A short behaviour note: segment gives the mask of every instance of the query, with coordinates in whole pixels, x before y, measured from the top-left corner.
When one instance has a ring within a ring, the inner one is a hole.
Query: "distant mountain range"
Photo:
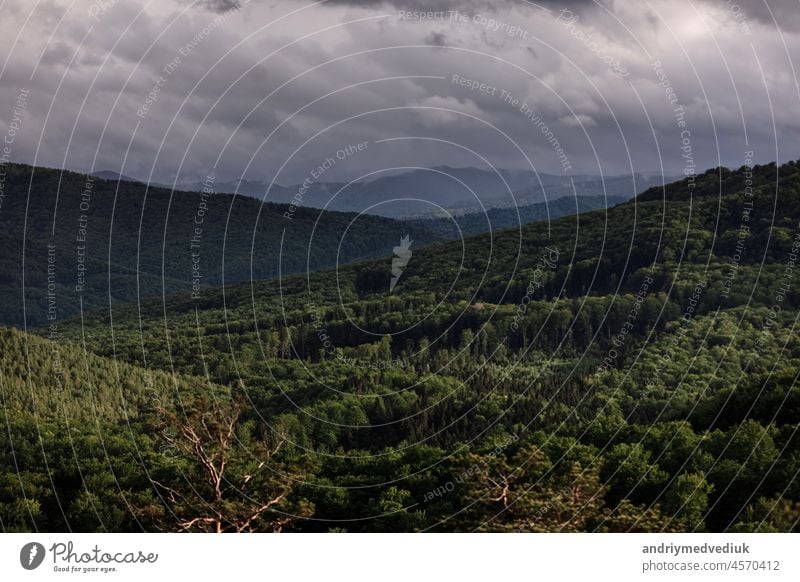
[[[565,196],[548,202],[542,202],[511,208],[493,208],[483,212],[468,213],[450,217],[436,218],[419,218],[406,220],[406,222],[426,231],[432,230],[449,239],[457,239],[484,233],[516,228],[532,222],[555,220],[562,217],[611,207],[625,202],[626,198],[618,196],[577,196],[569,197]]]
[[[426,218],[480,212],[492,208],[510,208],[556,200],[563,197],[586,196],[612,197],[627,200],[648,189],[672,181],[675,177],[644,173],[614,176],[583,175],[565,176],[504,169],[489,170],[472,167],[456,168],[444,166],[413,169],[360,182],[315,182],[286,186],[257,181],[239,180],[215,183],[214,190],[220,193],[234,193],[271,202],[339,211],[364,213],[394,218]],[[203,182],[180,182],[175,184],[152,184],[159,187],[187,191],[203,191]],[[132,181],[132,179],[112,171],[104,171],[94,174],[103,179]]]
[[[615,198],[579,197],[543,204],[456,216],[458,227],[449,219],[402,221],[376,215],[331,211],[301,206],[294,209],[286,203],[264,203],[248,196],[228,196],[169,190],[121,178],[115,173],[99,172],[94,180],[73,172],[13,164],[6,166],[5,196],[0,214],[0,242],[4,249],[0,262],[0,324],[35,325],[65,317],[115,303],[251,280],[267,279],[392,255],[393,248],[407,235],[413,242],[413,251],[434,243],[486,231],[508,228],[530,221],[557,217],[618,202]]]

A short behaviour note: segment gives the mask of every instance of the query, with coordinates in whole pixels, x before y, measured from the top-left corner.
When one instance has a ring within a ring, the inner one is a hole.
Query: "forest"
[[[488,215],[467,213],[450,219],[403,221],[362,213],[333,211],[273,202],[266,189],[257,198],[218,192],[216,182],[210,178],[192,192],[20,164],[3,165],[2,200],[0,207],[0,243],[6,251],[0,257],[0,325],[34,326],[49,322],[48,309],[55,309],[59,319],[111,305],[238,282],[274,278],[390,255],[401,236],[409,235],[416,248],[469,235],[610,206],[623,200],[620,196],[583,195],[513,208],[489,210]],[[612,180],[608,188],[621,187]]]
[[[30,331],[0,329],[0,382],[5,428],[0,434],[0,528],[9,531],[385,532],[390,531],[601,532],[709,531],[784,532],[800,530],[800,421],[797,259],[800,248],[800,166],[791,162],[733,169],[720,168],[646,192],[622,204],[447,241],[453,233],[419,228],[421,239],[391,292],[392,251],[377,241],[399,240],[395,226],[354,235],[353,256],[375,250],[369,257],[330,269],[298,268],[297,257],[268,257],[281,277],[243,276],[193,294],[179,285],[140,300],[96,304],[76,317],[70,310]],[[172,270],[137,272],[134,253],[118,266],[141,285]],[[301,225],[291,224],[287,235],[304,237]],[[91,254],[100,269],[108,250]],[[339,224],[325,226],[334,238]]]
[[[442,240],[442,236],[399,221],[379,217],[298,207],[289,221],[284,216],[290,206],[243,196],[216,193],[211,179],[204,191],[184,192],[132,182],[107,180],[90,175],[18,164],[5,165],[4,201],[0,218],[0,242],[5,249],[0,267],[0,323],[11,325],[37,325],[47,322],[48,285],[53,284],[59,318],[120,302],[192,290],[196,283],[204,287],[302,272],[388,254],[401,235],[409,232],[421,245]]]

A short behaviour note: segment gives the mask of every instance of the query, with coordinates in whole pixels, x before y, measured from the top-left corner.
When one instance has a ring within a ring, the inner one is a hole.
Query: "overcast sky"
[[[720,165],[741,166],[751,150],[757,162],[800,158],[800,95],[795,58],[800,54],[800,0],[675,0],[539,2],[405,1],[401,2],[272,0],[230,1],[128,0],[0,0],[0,133],[12,136],[9,157],[16,161],[83,171],[109,169],[159,181],[248,178],[286,184],[301,181],[328,158],[321,180],[351,179],[396,167],[442,165],[529,168],[551,173],[617,173],[666,170],[670,174]],[[440,11],[420,17],[417,10]]]

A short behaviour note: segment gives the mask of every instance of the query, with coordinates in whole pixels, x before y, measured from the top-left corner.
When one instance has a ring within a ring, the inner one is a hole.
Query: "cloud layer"
[[[5,62],[0,73],[0,132],[8,134],[20,90],[29,90],[26,109],[16,130],[9,158],[29,163],[86,170],[111,169],[157,181],[241,178],[293,183],[348,144],[370,143],[362,153],[338,161],[324,179],[352,179],[398,167],[490,164],[555,173],[621,173],[633,170],[678,172],[721,164],[740,166],[750,150],[758,162],[800,158],[800,91],[792,55],[800,54],[798,0],[737,3],[728,0],[524,2],[420,1],[236,2],[230,0],[139,2],[49,0],[35,4],[14,0],[5,4],[0,39]]]

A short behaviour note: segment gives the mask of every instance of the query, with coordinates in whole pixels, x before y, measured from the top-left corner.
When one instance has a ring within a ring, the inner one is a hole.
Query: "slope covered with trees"
[[[438,234],[398,221],[374,216],[322,211],[297,205],[264,203],[249,197],[216,195],[210,179],[199,192],[175,192],[134,182],[119,182],[63,171],[13,164],[7,165],[0,216],[0,242],[4,248],[0,270],[0,323],[36,325],[75,314],[106,305],[111,301],[128,301],[233,282],[266,278],[334,266],[365,258],[389,255],[402,236],[410,235],[420,247],[443,238]]]
[[[137,486],[144,500],[119,513],[153,512],[154,519],[127,527],[203,530],[378,531],[797,531],[800,514],[800,428],[797,256],[800,249],[800,167],[793,163],[732,170],[719,168],[616,207],[415,250],[402,267],[396,286],[389,286],[397,266],[390,258],[347,265],[336,270],[206,290],[200,300],[184,293],[101,310],[61,324],[57,345],[84,345],[93,358],[189,383],[157,408],[136,405],[142,426],[127,439],[146,438],[149,452],[166,445],[202,486],[196,497],[186,491],[182,472],[172,464]],[[224,451],[236,458],[227,488],[220,488],[209,466]],[[259,500],[250,503],[246,478],[255,467],[267,468]],[[3,362],[3,377],[24,378],[13,357]],[[31,479],[47,490],[47,473],[31,461]],[[13,441],[38,449],[29,427]],[[3,507],[16,507],[20,494],[7,486]],[[75,471],[83,460],[64,461]],[[21,530],[33,523],[17,517]]]
[[[430,218],[410,219],[406,222],[428,230],[433,230],[450,239],[458,239],[491,231],[497,231],[514,228],[533,222],[553,220],[565,216],[612,207],[628,199],[618,196],[587,196],[566,196],[549,201],[508,208],[492,208],[482,212],[475,212],[443,218]]]

